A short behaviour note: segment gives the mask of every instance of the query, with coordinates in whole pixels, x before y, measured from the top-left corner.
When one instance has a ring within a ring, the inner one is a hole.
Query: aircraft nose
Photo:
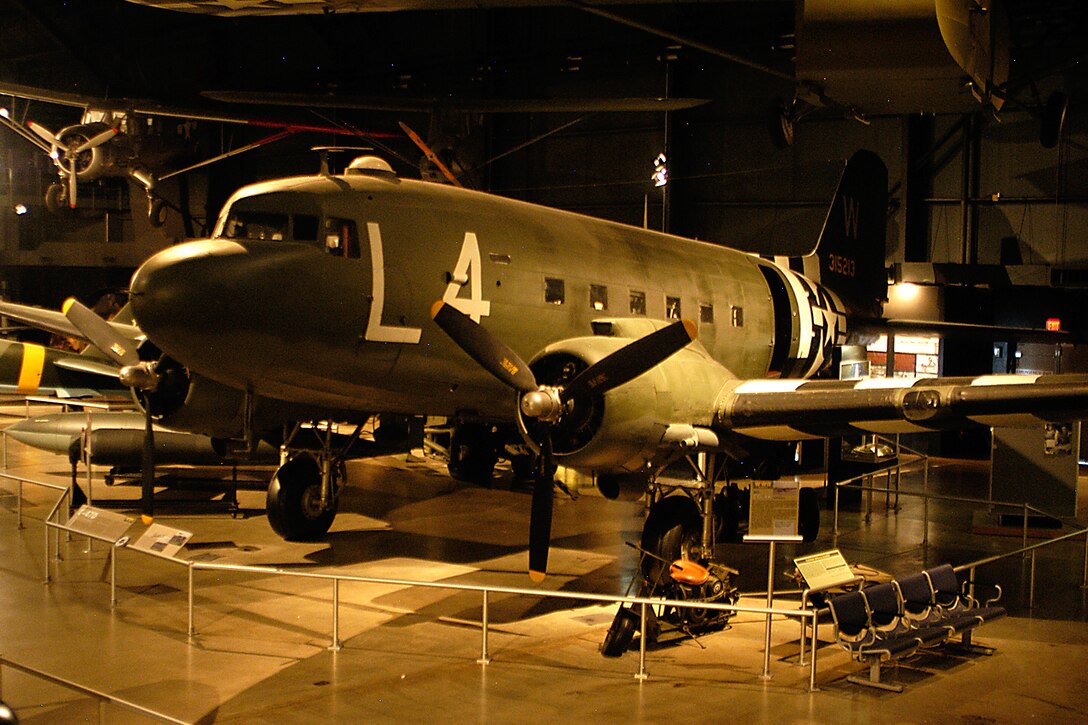
[[[213,239],[193,241],[171,247],[152,256],[139,267],[131,280],[130,293],[134,317],[141,329],[159,348],[176,356],[184,353],[197,344],[207,345],[210,339],[194,340],[193,331],[200,330],[213,335],[217,320],[237,280],[232,278],[238,267],[237,261],[247,253],[245,247],[233,241]]]

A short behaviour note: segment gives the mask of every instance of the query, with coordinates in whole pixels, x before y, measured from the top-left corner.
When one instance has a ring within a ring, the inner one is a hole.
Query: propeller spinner
[[[554,456],[551,431],[578,398],[591,395],[601,395],[645,373],[693,341],[696,336],[696,326],[691,320],[681,320],[624,346],[584,370],[567,384],[558,386],[540,386],[529,367],[514,351],[466,315],[442,300],[432,306],[432,318],[449,337],[482,367],[499,380],[519,393],[519,405],[523,415],[545,423],[532,499],[529,539],[529,574],[534,581],[541,582],[546,574],[552,520]]]

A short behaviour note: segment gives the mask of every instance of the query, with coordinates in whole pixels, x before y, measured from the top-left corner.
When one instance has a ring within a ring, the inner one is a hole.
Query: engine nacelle
[[[106,142],[81,152],[76,162],[76,176],[79,181],[90,181],[108,175],[116,175],[123,164],[122,154],[117,153],[116,144],[112,142]],[[110,128],[106,123],[93,123],[72,126],[62,129],[56,137],[70,149],[80,146],[98,134]],[[71,161],[65,159],[65,153],[58,150],[58,157],[55,162],[62,176],[68,176]]]
[[[557,463],[582,470],[591,470],[600,476],[622,476],[642,472],[657,458],[663,444],[669,425],[679,421],[696,425],[710,425],[713,414],[713,403],[719,390],[732,376],[696,342],[683,349],[643,375],[604,394],[576,401],[573,406],[552,429],[553,449]],[[604,357],[631,342],[631,338],[607,337],[588,337],[565,340],[548,346],[529,363],[538,381],[544,385],[561,385]],[[519,427],[530,445],[537,447],[543,438],[543,423],[521,415],[519,410]]]

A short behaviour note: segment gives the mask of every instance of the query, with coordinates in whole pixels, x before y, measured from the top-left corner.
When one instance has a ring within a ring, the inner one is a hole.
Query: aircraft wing
[[[19,84],[3,82],[0,86],[0,96],[11,96],[28,100],[35,100],[55,104],[80,108],[84,108],[95,99],[81,94],[58,91]]]
[[[596,112],[673,111],[691,108],[707,103],[709,99],[683,98],[610,98],[604,97],[539,99],[460,99],[369,97],[345,95],[242,91],[213,91],[202,92],[204,97],[227,103],[293,107],[428,113],[438,110],[446,110],[470,113],[585,113]]]
[[[987,426],[1026,426],[1049,422],[1069,421],[1088,417],[1088,375],[1067,374],[1059,375],[990,375],[975,377],[924,378],[872,378],[854,381],[814,381],[799,379],[742,380],[729,385],[718,398],[715,414],[716,426],[754,438],[769,440],[793,440],[825,437],[860,432],[888,434],[931,431],[976,424]]]
[[[227,123],[268,128],[276,128],[291,132],[339,133],[378,138],[400,138],[400,134],[388,132],[356,131],[329,124],[304,123],[287,119],[262,118],[212,109],[168,105],[146,99],[104,99],[99,97],[11,83],[0,83],[0,95],[85,109],[90,108],[112,109],[146,115],[186,119],[219,123]],[[36,138],[31,134],[28,139],[34,142]]]
[[[23,323],[54,334],[89,341],[68,319],[63,312],[9,302],[0,302],[0,316],[5,316]],[[138,327],[124,323],[110,322],[111,327],[120,335],[132,342],[142,340],[144,336]]]

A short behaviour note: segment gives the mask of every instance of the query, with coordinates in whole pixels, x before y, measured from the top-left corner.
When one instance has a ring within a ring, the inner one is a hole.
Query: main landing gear
[[[287,541],[312,541],[320,539],[327,533],[337,513],[340,493],[346,481],[345,455],[361,432],[362,425],[357,426],[346,444],[334,450],[332,425],[324,423],[306,430],[297,424],[281,449],[281,463],[270,483],[267,495],[267,516],[274,531]],[[314,450],[298,448],[299,438],[307,432],[317,436],[318,446]]]
[[[629,588],[641,596],[725,603],[736,603],[737,591],[731,580],[738,572],[713,560],[715,543],[738,541],[746,523],[747,493],[726,478],[727,457],[710,453],[699,453],[685,456],[695,478],[667,478],[656,472],[648,482],[650,505],[638,548],[642,553],[639,572]],[[731,613],[699,608],[653,607],[648,613],[647,637],[650,644],[658,643],[670,631],[681,637],[695,637],[727,627]],[[639,623],[638,610],[621,606],[600,648],[605,656],[619,656],[629,647]],[[799,532],[806,542],[815,540],[819,528],[819,504],[816,489],[801,488],[799,505]]]

